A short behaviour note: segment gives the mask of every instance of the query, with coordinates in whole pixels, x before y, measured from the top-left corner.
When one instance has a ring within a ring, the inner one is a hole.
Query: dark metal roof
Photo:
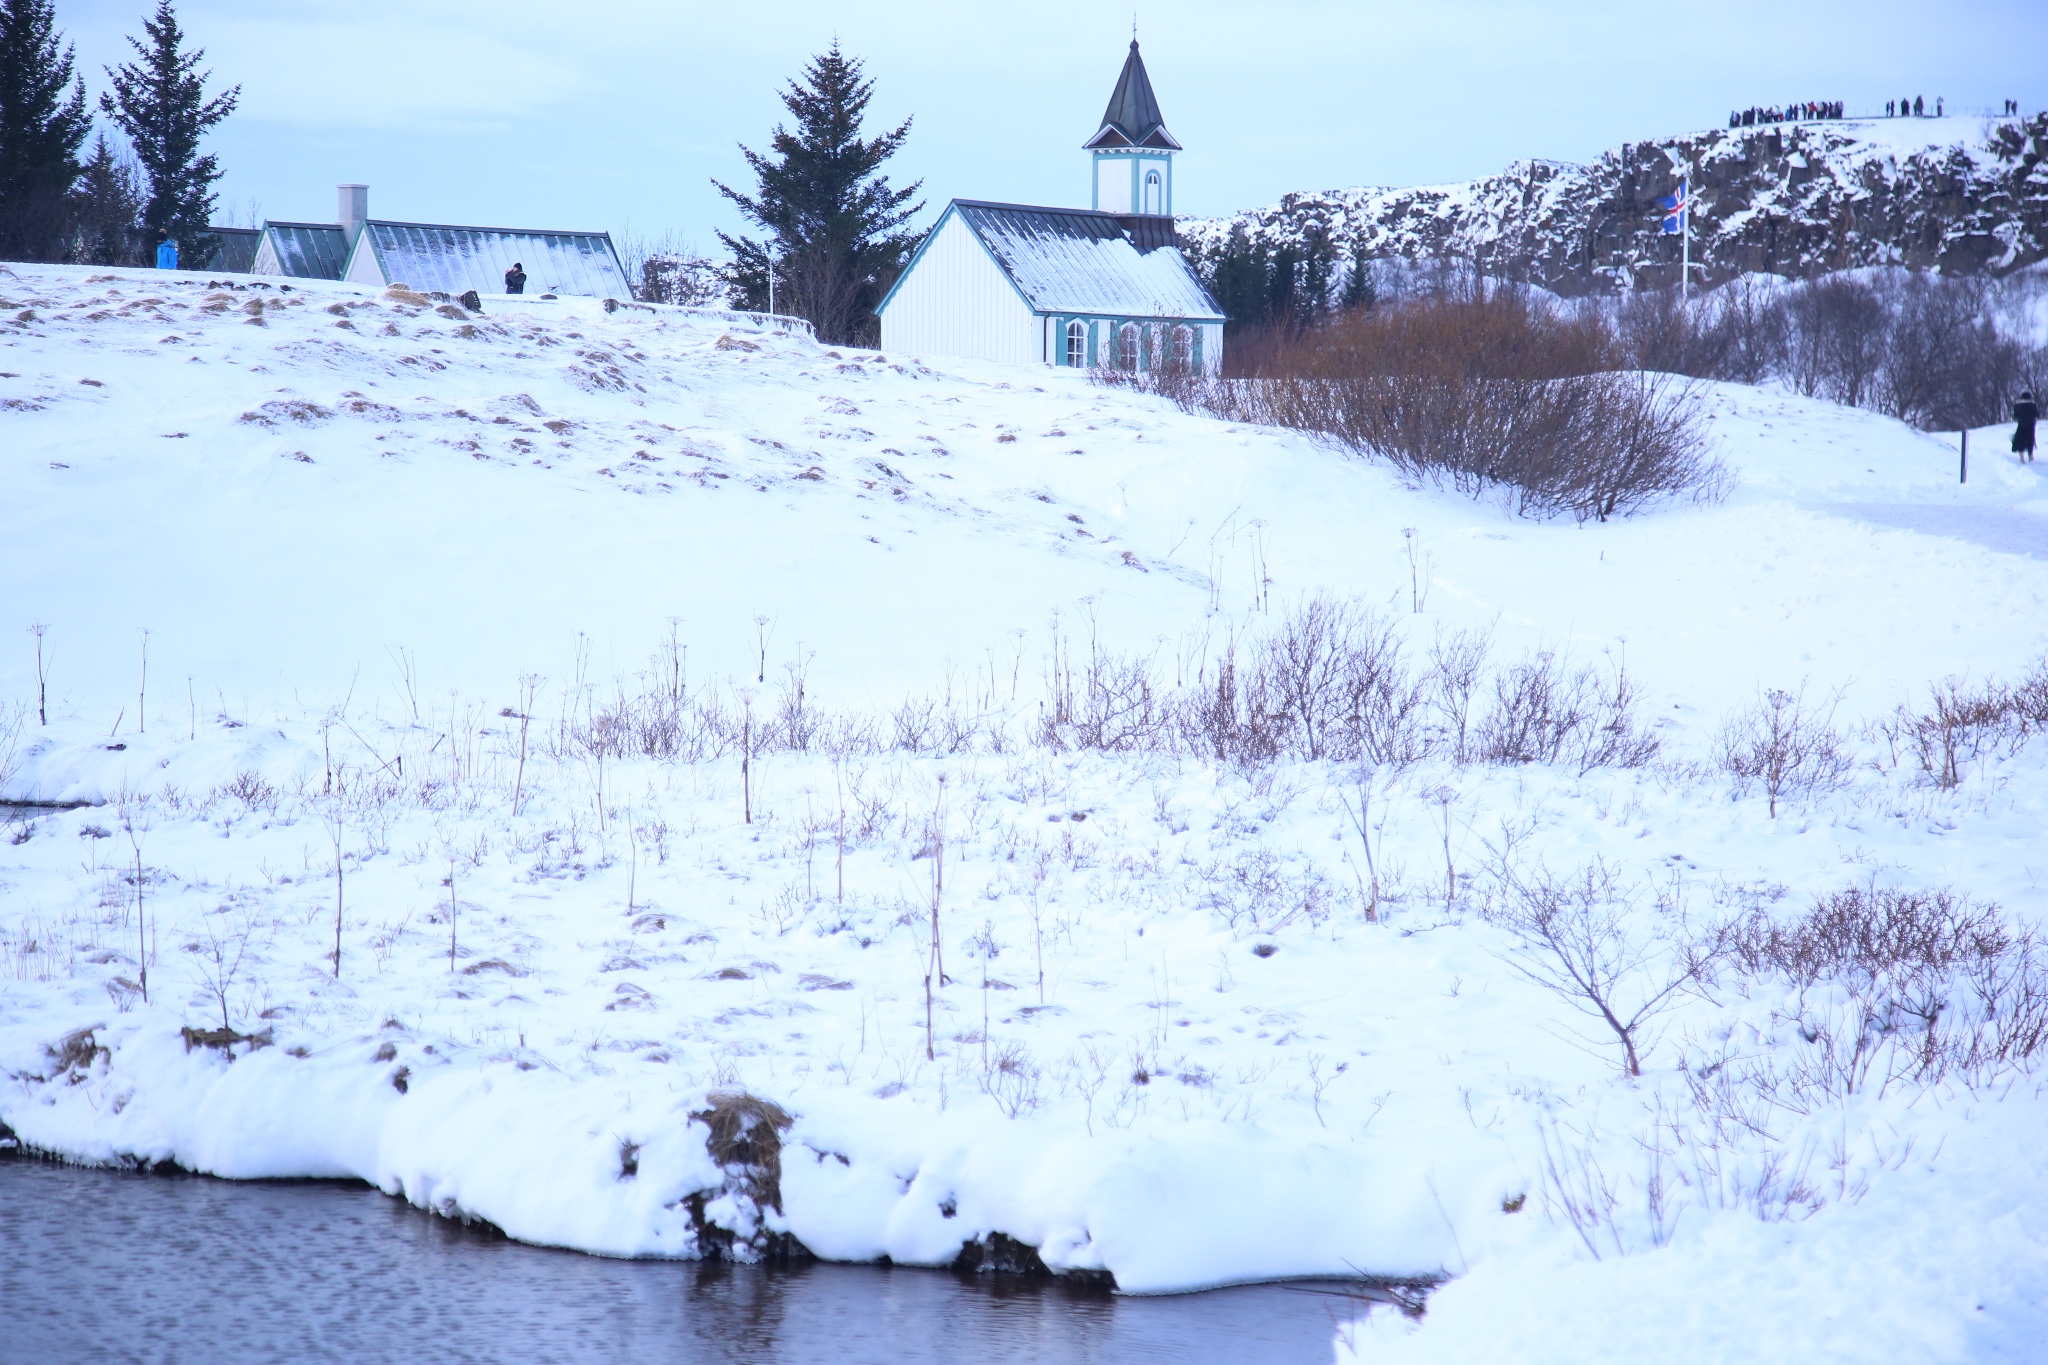
[[[1103,117],[1101,129],[1084,147],[1088,149],[1123,147],[1145,147],[1180,151],[1180,145],[1165,128],[1162,115],[1139,51],[1139,45],[1135,37],[1131,42],[1128,56]]]
[[[1097,211],[955,199],[952,204],[1035,311],[1154,318],[1220,319],[1222,314],[1179,250],[1176,236],[1171,217],[1109,214]]]
[[[1132,214],[1128,215],[1116,215],[1116,220],[1141,255],[1163,247],[1180,247],[1174,218],[1164,215]]]
[[[269,221],[264,230],[276,257],[277,273],[288,277],[339,280],[345,267],[349,244],[347,235],[341,225]]]
[[[249,273],[261,239],[261,229],[229,227],[210,225],[207,232],[218,239],[219,245],[208,268],[226,273]]]

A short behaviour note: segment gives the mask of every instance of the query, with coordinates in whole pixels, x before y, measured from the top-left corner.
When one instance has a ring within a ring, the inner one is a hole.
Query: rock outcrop
[[[1660,233],[1659,199],[1685,174],[1692,182],[1695,205],[1691,248],[1695,282],[1710,285],[1752,270],[1802,278],[1847,268],[1892,264],[1962,274],[2003,273],[2048,257],[2048,113],[2025,117],[1822,121],[1711,131],[1623,145],[1585,166],[1535,160],[1468,184],[1400,189],[1367,188],[1286,196],[1280,203],[1230,217],[1182,222],[1182,239],[1209,272],[1237,239],[1304,257],[1319,251],[1336,261],[1428,258],[1468,262],[1492,277],[1518,279],[1570,297],[1677,283],[1680,240]]]

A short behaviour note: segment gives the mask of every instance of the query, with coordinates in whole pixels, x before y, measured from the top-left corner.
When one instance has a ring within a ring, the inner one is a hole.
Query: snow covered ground
[[[1294,435],[1225,425],[1062,373],[838,352],[737,319],[492,299],[481,316],[336,285],[226,290],[197,275],[5,266],[0,281],[0,643],[0,799],[93,805],[16,815],[0,845],[0,1120],[28,1144],[84,1161],[166,1160],[227,1176],[347,1175],[529,1240],[616,1254],[688,1255],[786,1230],[820,1256],[942,1264],[996,1232],[1140,1292],[1294,1275],[1451,1276],[1420,1322],[1374,1316],[1338,1345],[1362,1359],[1726,1359],[1741,1349],[1842,1360],[2018,1357],[2043,1332],[2041,1098],[2029,1067],[1961,1065],[1941,1078],[1782,1091],[1731,1126],[1711,1078],[1801,1065],[1804,1013],[1854,1001],[1723,956],[1647,1025],[1640,1078],[1600,1023],[1530,979],[1531,942],[1504,913],[1515,879],[1608,869],[1625,995],[1661,978],[1682,938],[1741,914],[1794,922],[1817,898],[1853,887],[1960,892],[2022,929],[2041,920],[2048,753],[2039,738],[1984,744],[1944,787],[1876,726],[1945,677],[2019,682],[2048,650],[2048,483],[1982,431],[1960,486],[1954,445],[1866,413],[1730,385],[1705,397],[1732,494],[1607,525],[1538,524],[1395,478]],[[1475,728],[1513,665],[1546,650],[1607,679],[1624,663],[1657,759],[1633,766],[1459,762],[1447,742],[1404,764],[1080,748],[1060,706],[1092,654],[1148,663],[1152,688],[1211,687],[1227,646],[1247,662],[1317,594],[1378,614],[1421,683],[1433,645],[1486,635]],[[1715,735],[1765,687],[1807,688],[1858,761],[1836,790],[1768,803],[1715,766]],[[761,1159],[706,1151],[711,1096],[739,1091],[784,1108],[776,1210]],[[1873,1034],[1880,1079],[1912,1040]],[[935,902],[944,977],[927,997]],[[222,1026],[271,1045],[186,1040]],[[38,722],[37,624],[49,703]]]

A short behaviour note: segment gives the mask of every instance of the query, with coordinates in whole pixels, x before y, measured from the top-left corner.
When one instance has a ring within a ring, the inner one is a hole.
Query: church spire
[[[1167,130],[1140,53],[1138,41],[1133,37],[1128,56],[1104,114],[1100,130],[1083,148],[1093,151],[1114,148],[1154,148],[1171,151],[1181,150],[1180,145]]]

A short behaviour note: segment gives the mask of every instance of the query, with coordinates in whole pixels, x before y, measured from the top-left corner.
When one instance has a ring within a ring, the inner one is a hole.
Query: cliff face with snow
[[[1696,282],[1714,283],[1753,270],[1801,278],[1837,269],[1890,264],[1960,273],[2002,273],[2048,256],[2048,114],[2027,117],[1837,121],[1719,130],[1627,144],[1584,166],[1533,160],[1471,183],[1401,189],[1365,188],[1287,196],[1279,203],[1227,217],[1182,223],[1183,238],[1211,270],[1239,232],[1251,244],[1313,252],[1318,235],[1340,258],[1451,258],[1473,262],[1491,276],[1520,279],[1571,296],[1677,283],[1680,240],[1660,233],[1659,199],[1690,175],[1695,197],[1692,250]]]

